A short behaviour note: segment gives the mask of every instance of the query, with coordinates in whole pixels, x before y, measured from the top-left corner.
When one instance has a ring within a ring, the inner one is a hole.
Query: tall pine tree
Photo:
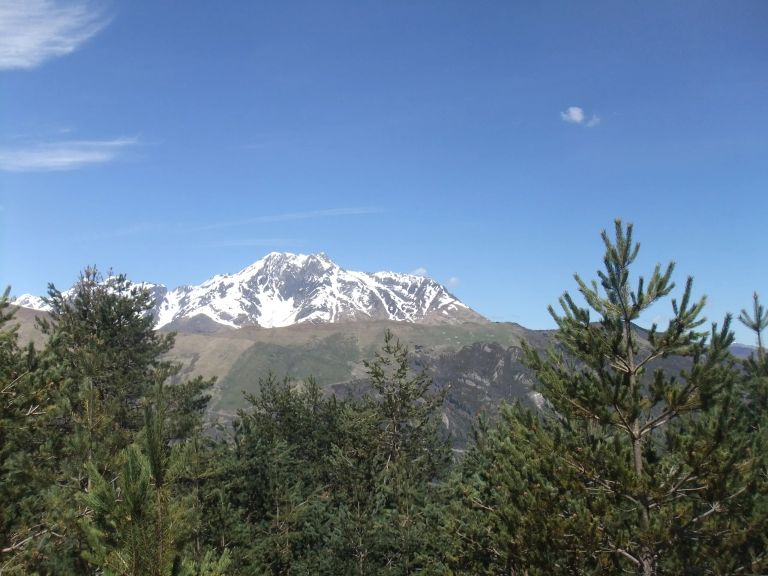
[[[432,382],[424,370],[413,371],[409,350],[387,329],[382,347],[366,366],[373,392],[346,422],[351,433],[342,436],[332,456],[337,496],[336,521],[334,535],[337,559],[350,574],[409,574],[439,572],[437,527],[441,494],[436,485],[444,477],[449,461],[449,446],[440,422],[443,395],[432,390]]]
[[[163,358],[173,345],[174,335],[157,333],[153,328],[152,297],[147,289],[130,283],[124,276],[103,277],[94,269],[86,269],[72,290],[62,293],[50,285],[48,301],[52,309],[49,316],[38,322],[47,339],[46,348],[38,355],[36,372],[47,393],[47,405],[36,437],[38,441],[30,444],[40,463],[35,475],[43,479],[19,534],[29,534],[15,552],[24,573],[87,574],[95,570],[88,558],[93,552],[85,528],[93,511],[80,496],[93,490],[96,477],[109,478],[113,485],[124,467],[124,451],[135,442],[144,424],[143,413],[146,405],[157,400],[152,398],[156,384],[173,378],[180,368]],[[178,441],[199,431],[207,399],[204,392],[211,382],[197,379],[168,387],[167,417],[163,442]]]
[[[459,539],[454,561],[457,566],[474,566],[477,573],[567,573],[706,574],[751,570],[750,565],[723,551],[722,538],[725,524],[734,542],[746,529],[739,509],[750,479],[742,470],[749,457],[749,441],[739,431],[741,416],[738,374],[728,350],[733,338],[727,317],[722,327],[700,332],[704,299],[693,301],[690,277],[679,300],[672,299],[671,318],[663,331],[654,324],[648,332],[636,326],[642,315],[672,293],[674,264],[655,268],[647,279],[630,275],[640,247],[632,239],[632,226],[616,221],[614,238],[603,232],[604,266],[595,281],[586,282],[576,274],[577,285],[586,305],[579,305],[567,291],[560,300],[562,313],[549,308],[558,326],[558,347],[543,357],[528,347],[527,359],[537,376],[544,405],[538,417],[521,408],[503,410],[500,429],[484,435],[469,455],[457,490],[472,512],[463,525],[465,537]],[[659,360],[666,359],[666,370],[658,367]]]
[[[52,407],[50,385],[41,373],[37,355],[31,345],[22,349],[18,342],[18,332],[8,300],[8,288],[0,297],[0,574],[25,573],[23,554],[29,543],[47,533],[46,528],[33,521],[39,509],[40,493],[48,486],[50,478],[47,473],[49,456],[44,449],[45,441],[45,425],[50,416]]]
[[[657,265],[648,279],[630,277],[631,268],[640,248],[632,239],[633,228],[616,221],[614,240],[603,231],[604,269],[598,272],[598,280],[587,283],[576,274],[577,286],[588,307],[579,306],[567,292],[561,297],[562,315],[549,308],[559,327],[558,338],[565,353],[552,353],[544,359],[529,349],[529,359],[541,384],[541,390],[556,419],[563,423],[575,443],[561,460],[589,489],[584,496],[588,513],[598,519],[599,547],[590,552],[598,566],[632,571],[647,576],[663,572],[702,572],[710,561],[703,554],[717,538],[716,519],[729,514],[729,502],[743,487],[743,479],[734,471],[744,456],[743,445],[728,441],[728,432],[737,419],[733,388],[736,379],[728,349],[733,340],[728,316],[719,330],[714,324],[709,335],[698,331],[705,300],[692,301],[692,279],[688,278],[680,300],[672,299],[671,318],[663,331],[654,324],[643,339],[636,323],[644,312],[673,292],[673,263],[663,270]],[[687,359],[689,366],[675,374],[660,368],[647,372],[655,360],[675,356]],[[590,310],[598,314],[593,323]]]

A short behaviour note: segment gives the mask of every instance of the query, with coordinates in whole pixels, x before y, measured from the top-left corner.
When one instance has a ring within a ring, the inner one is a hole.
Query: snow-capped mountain
[[[163,285],[149,285],[157,302],[155,313],[158,329],[176,321],[203,315],[217,323],[237,328],[245,326],[278,327],[301,323],[325,323],[364,320],[388,320],[429,323],[458,323],[468,321],[485,321],[482,317],[449,293],[445,287],[426,277],[388,272],[367,273],[345,270],[334,263],[325,254],[307,255],[273,252],[235,274],[215,276],[197,286],[181,286],[169,292]],[[41,309],[42,300],[25,295],[14,301],[17,305]]]
[[[36,296],[28,294],[25,294],[13,300],[11,303],[17,306],[37,310],[48,310],[49,307],[41,297]]]

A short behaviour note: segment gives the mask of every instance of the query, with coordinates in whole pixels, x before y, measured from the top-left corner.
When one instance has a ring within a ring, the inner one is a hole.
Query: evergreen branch
[[[763,565],[762,562],[768,555],[768,550],[766,550],[761,553],[753,557],[751,562],[749,564],[745,564],[738,568],[733,570],[733,574],[741,573],[749,569],[754,569],[754,567]]]
[[[11,394],[10,390],[25,376],[29,375],[31,371],[26,371],[15,378],[10,382],[1,390],[0,389],[0,394]]]
[[[573,469],[583,474],[589,478],[589,480],[603,487],[608,492],[617,496],[624,498],[636,506],[640,506],[640,502],[638,499],[627,493],[616,490],[612,484],[619,484],[617,483],[613,483],[598,476],[593,473],[585,467],[571,459],[564,457],[563,461]]]
[[[491,512],[496,512],[496,508],[483,504],[480,500],[475,497],[471,497],[470,499],[473,504],[482,509]]]
[[[642,437],[659,427],[667,423],[677,416],[694,408],[699,404],[690,402],[693,396],[694,386],[691,380],[688,380],[685,387],[682,390],[679,397],[684,399],[681,403],[666,409],[656,417],[639,429],[639,437]]]
[[[650,354],[645,358],[636,364],[635,369],[636,369],[636,373],[640,373],[644,368],[647,364],[659,358],[664,357],[667,352],[659,350]]]
[[[765,354],[762,339],[762,331],[768,327],[768,314],[760,303],[758,294],[754,291],[753,298],[753,317],[743,308],[738,319],[743,324],[752,331],[756,333],[758,349],[758,357],[761,362],[764,360]]]
[[[678,496],[673,496],[683,491],[689,492],[699,490],[697,489],[683,489],[682,486],[687,483],[696,480],[699,476],[693,473],[697,471],[697,467],[691,469],[688,473],[678,480],[665,494],[666,497],[673,497],[670,499],[665,501],[665,503],[675,499]],[[657,505],[659,506],[663,503],[659,503]]]
[[[622,373],[627,374],[631,373],[632,368],[628,362],[624,357],[618,356],[613,358],[609,362],[609,366]]]
[[[41,404],[33,405],[31,403],[24,415],[26,417],[36,415],[42,415],[45,413],[39,411],[40,405]]]
[[[619,554],[624,557],[631,561],[635,566],[641,566],[641,561],[633,555],[624,549],[613,546],[609,540],[609,543],[612,547],[608,549],[604,550],[604,552],[615,553]]]
[[[600,416],[579,404],[578,402],[564,394],[560,394],[560,398],[564,399],[566,402],[572,406],[586,418],[592,420],[601,421]]]
[[[619,416],[622,424],[621,428],[628,432],[631,436],[632,432],[631,426],[619,405],[614,400],[613,405],[614,409]]]
[[[51,528],[47,528],[31,535],[15,543],[8,547],[0,549],[0,552],[5,553],[9,553],[17,550],[22,548],[31,541],[47,534],[50,534],[60,539],[64,539],[64,535],[56,532]]]

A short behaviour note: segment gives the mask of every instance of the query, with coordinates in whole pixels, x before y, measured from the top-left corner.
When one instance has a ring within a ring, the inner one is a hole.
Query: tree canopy
[[[167,360],[175,335],[154,330],[151,293],[123,277],[86,269],[73,289],[63,293],[50,286],[51,313],[38,324],[48,339],[42,349],[20,345],[6,291],[0,306],[0,574],[83,574],[169,576],[269,575],[552,574],[765,574],[768,568],[768,364],[763,343],[768,316],[757,295],[737,319],[755,334],[757,347],[743,362],[731,356],[731,318],[706,325],[704,297],[696,298],[690,277],[678,289],[672,264],[655,266],[646,277],[637,275],[633,227],[616,220],[612,235],[603,231],[604,263],[593,281],[575,275],[577,294],[565,292],[551,313],[557,325],[556,345],[544,352],[524,344],[526,362],[535,376],[540,402],[501,406],[496,416],[478,418],[467,451],[453,451],[442,423],[444,394],[388,329],[351,396],[335,397],[311,377],[301,381],[254,373],[255,389],[233,421],[212,429],[205,423],[211,380],[180,378],[180,366]],[[647,316],[666,302],[670,311],[664,326],[640,327]]]

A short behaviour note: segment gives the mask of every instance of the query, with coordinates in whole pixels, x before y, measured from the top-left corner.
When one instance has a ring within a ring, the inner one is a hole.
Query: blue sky
[[[768,273],[763,260],[768,194],[768,8],[766,1],[614,2],[401,1],[210,2],[0,0],[0,283],[12,285],[14,293],[43,293],[48,281],[67,288],[88,263],[173,287],[241,269],[270,251],[325,252],[342,267],[359,270],[425,271],[486,317],[541,328],[553,326],[545,308],[566,289],[574,290],[573,272],[591,279],[602,260],[599,232],[619,217],[633,223],[642,247],[637,272],[649,271],[656,262],[676,261],[678,285],[693,274],[696,294],[708,294],[707,316],[714,321],[749,305],[754,289],[768,297]],[[652,314],[664,318],[669,304]]]

